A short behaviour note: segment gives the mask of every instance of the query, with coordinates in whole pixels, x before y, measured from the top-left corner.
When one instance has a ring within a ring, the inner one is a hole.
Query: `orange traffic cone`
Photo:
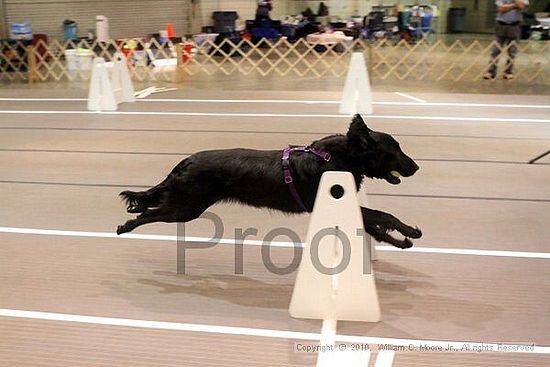
[[[170,38],[175,37],[173,27],[171,23],[167,23],[166,26],[167,37]]]

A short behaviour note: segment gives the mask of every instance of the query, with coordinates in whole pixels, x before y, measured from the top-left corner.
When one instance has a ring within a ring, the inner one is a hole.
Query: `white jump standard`
[[[291,316],[299,318],[323,319],[322,345],[334,345],[334,337],[336,333],[337,320],[376,322],[380,321],[381,313],[371,260],[371,249],[370,238],[365,233],[353,175],[347,172],[334,172],[325,172],[322,176],[311,217],[301,262],[298,271],[289,310]],[[343,352],[319,352],[317,367],[333,365],[360,366],[367,365],[370,355],[369,351]]]
[[[118,52],[114,56],[114,61],[110,74],[107,68],[107,64],[103,58],[94,58],[89,90],[87,109],[91,111],[115,111],[119,108],[117,105],[123,102],[136,102],[135,94],[131,79],[124,55]]]

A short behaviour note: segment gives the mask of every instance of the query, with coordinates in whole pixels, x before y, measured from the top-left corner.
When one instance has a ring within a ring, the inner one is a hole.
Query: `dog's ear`
[[[367,125],[360,114],[355,114],[349,127],[348,133],[355,134],[367,134],[371,131],[372,131]]]
[[[349,145],[358,148],[364,148],[369,145],[369,142],[372,143],[371,135],[372,131],[366,124],[362,117],[357,113],[353,118],[348,130],[347,134]]]
[[[363,119],[360,114],[356,114],[351,121],[348,131],[347,135],[348,139],[348,146],[350,150],[350,154],[355,155],[361,155],[370,146],[374,143],[371,138],[369,134],[373,132],[367,125]]]

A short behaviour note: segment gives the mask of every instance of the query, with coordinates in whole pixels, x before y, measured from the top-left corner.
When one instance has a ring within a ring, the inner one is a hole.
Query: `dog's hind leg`
[[[168,222],[168,223],[178,221],[174,218],[169,216],[160,216],[156,217],[143,217],[129,220],[124,224],[118,226],[116,232],[118,235],[129,232],[140,226],[148,223],[159,222]]]
[[[128,191],[124,191],[119,194],[127,203],[127,213],[141,213],[147,210],[148,208],[157,207],[161,204],[165,191],[165,185],[161,186],[160,184],[154,187],[153,187],[146,191],[138,192]]]
[[[155,209],[148,209],[134,219],[128,220],[125,224],[117,226],[117,234],[121,234],[129,232],[142,225],[150,223],[159,222],[171,223],[178,222],[187,222],[199,217],[209,205],[203,207],[184,210],[171,207],[163,207]]]
[[[120,193],[119,196],[126,202],[127,206],[127,213],[140,213],[148,208],[144,206],[141,200],[146,193],[146,191],[140,192],[136,192],[127,190]]]

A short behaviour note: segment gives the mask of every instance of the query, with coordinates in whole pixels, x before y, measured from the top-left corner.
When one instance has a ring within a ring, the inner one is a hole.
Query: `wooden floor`
[[[299,351],[298,344],[314,345],[322,326],[320,321],[292,319],[287,313],[295,275],[272,275],[262,264],[259,246],[244,246],[244,275],[234,275],[234,246],[224,245],[189,252],[185,275],[176,273],[176,225],[154,224],[142,227],[134,233],[152,235],[139,238],[113,237],[115,227],[129,218],[116,194],[124,189],[149,187],[160,181],[173,166],[187,155],[203,149],[238,147],[281,149],[288,144],[303,144],[329,134],[345,132],[350,118],[337,115],[339,92],[169,92],[154,99],[213,99],[234,101],[145,101],[121,105],[117,113],[86,113],[84,97],[87,91],[0,90],[0,95],[0,366],[314,366],[318,354]],[[550,366],[550,230],[550,156],[528,165],[528,161],[550,149],[550,106],[546,97],[426,94],[413,95],[431,103],[425,104],[391,93],[375,93],[375,115],[367,120],[371,128],[392,133],[422,169],[396,187],[379,180],[368,181],[365,188],[370,206],[393,213],[404,221],[419,226],[425,234],[411,250],[394,252],[382,247],[375,268],[383,320],[376,324],[341,322],[337,331],[341,336],[371,341],[372,367],[378,354],[377,344],[404,338],[403,345],[422,342],[495,343],[536,346],[535,353],[396,351],[393,366]],[[275,227],[288,227],[305,239],[308,216],[286,216],[278,213],[225,204],[209,209],[223,219],[225,238],[233,238],[235,228],[258,228],[258,235],[248,239],[261,239]],[[186,234],[206,238],[213,234],[210,221],[201,219],[186,225]],[[272,259],[282,267],[293,260],[291,248],[272,247]],[[325,103],[302,103],[303,99]],[[76,98],[63,101],[46,99]]]

